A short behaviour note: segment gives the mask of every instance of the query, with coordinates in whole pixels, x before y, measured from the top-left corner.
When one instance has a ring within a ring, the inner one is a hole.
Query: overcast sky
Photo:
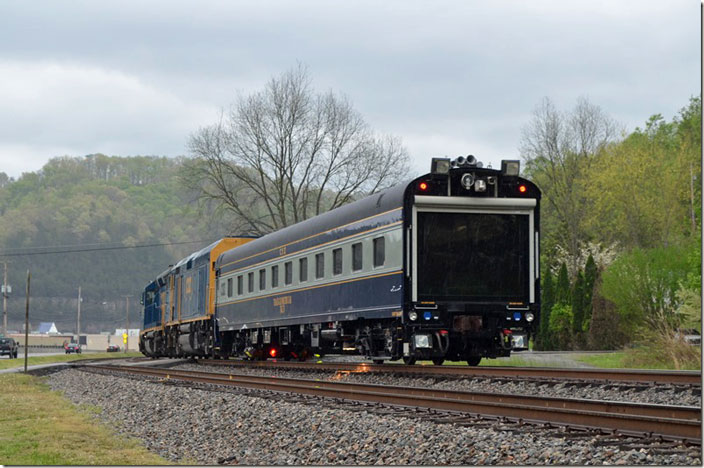
[[[670,119],[700,91],[700,3],[694,0],[668,1],[408,1],[266,1],[0,1],[0,171],[17,178],[22,172],[39,170],[52,156],[81,156],[99,152],[110,155],[185,155],[188,136],[200,127],[215,122],[222,107],[228,107],[238,95],[260,90],[268,80],[301,62],[307,66],[315,88],[344,93],[376,132],[400,136],[410,153],[415,173],[427,172],[432,156],[471,154],[496,167],[501,159],[519,158],[520,131],[543,96],[550,97],[560,109],[568,110],[584,95],[631,131],[657,112]]]

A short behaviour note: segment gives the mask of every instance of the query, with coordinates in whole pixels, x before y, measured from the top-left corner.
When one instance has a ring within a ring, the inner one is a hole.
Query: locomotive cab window
[[[320,254],[316,254],[315,258],[316,262],[316,279],[318,279],[323,278],[324,274],[324,253],[318,253]]]
[[[342,266],[343,268],[342,259],[342,248],[338,248],[332,250],[333,258],[333,275],[338,275],[342,274]]]
[[[373,263],[374,267],[384,266],[385,260],[385,241],[384,237],[380,237],[373,239]]]
[[[249,273],[248,274],[248,292],[251,293],[254,291],[254,274],[255,273],[251,272]]]
[[[228,278],[227,283],[227,297],[232,297],[233,295],[233,280],[232,278]]]
[[[362,243],[356,243],[352,245],[352,270],[357,271],[362,270],[363,266],[363,254]]]
[[[241,275],[240,274],[237,278],[237,294],[238,296],[243,294],[243,276]]]
[[[265,289],[266,285],[266,269],[260,269],[259,272],[259,290],[261,291]]]

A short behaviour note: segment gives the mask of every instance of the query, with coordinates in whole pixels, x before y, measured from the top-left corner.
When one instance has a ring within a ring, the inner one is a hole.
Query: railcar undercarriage
[[[287,360],[305,360],[326,354],[356,354],[364,356],[375,363],[402,360],[407,364],[412,364],[419,360],[428,360],[439,366],[445,361],[465,361],[470,365],[478,365],[483,357],[492,358],[507,356],[516,348],[513,339],[513,333],[525,333],[522,328],[510,328],[500,320],[490,316],[460,315],[453,317],[450,323],[438,323],[428,327],[418,324],[405,324],[399,319],[391,319],[370,321],[340,322],[261,328],[219,332],[214,340],[212,321],[205,320],[170,326],[143,333],[140,342],[140,351],[148,357],[211,357],[223,359],[234,357],[256,360],[275,358]]]

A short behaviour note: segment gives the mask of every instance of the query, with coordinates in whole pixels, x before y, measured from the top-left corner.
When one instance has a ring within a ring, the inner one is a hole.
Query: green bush
[[[692,268],[691,263],[688,259],[688,248],[680,246],[673,246],[648,249],[636,249],[616,259],[606,270],[603,275],[602,295],[615,304],[625,331],[632,333],[646,324],[649,319],[656,320],[663,318],[672,322],[676,321],[676,313],[680,300],[677,295],[681,282],[686,279]]]
[[[549,330],[554,349],[561,350],[569,349],[572,342],[572,328],[573,314],[570,306],[560,303],[554,305],[551,311],[550,316]]]

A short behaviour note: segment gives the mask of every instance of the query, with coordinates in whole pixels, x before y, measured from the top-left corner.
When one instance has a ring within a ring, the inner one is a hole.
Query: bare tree
[[[239,98],[227,113],[223,113],[218,123],[201,129],[190,137],[189,148],[192,156],[184,180],[196,190],[200,200],[216,204],[221,211],[229,212],[234,221],[233,229],[260,235],[282,228],[396,184],[406,176],[409,170],[407,153],[397,138],[376,136],[347,99],[331,92],[321,94],[313,92],[306,70],[300,66],[269,81],[263,91]]]
[[[618,134],[618,125],[597,106],[592,104],[585,97],[580,97],[571,113],[565,114],[558,111],[547,96],[537,107],[529,124],[523,129],[520,150],[522,156],[527,164],[527,170],[539,185],[555,214],[560,225],[558,236],[560,243],[566,247],[572,262],[576,262],[579,255],[580,244],[586,240],[582,225],[587,201],[580,187],[583,182],[582,176],[588,171],[595,156],[605,149],[609,143],[614,142]],[[576,271],[576,265],[571,265],[570,271]]]

